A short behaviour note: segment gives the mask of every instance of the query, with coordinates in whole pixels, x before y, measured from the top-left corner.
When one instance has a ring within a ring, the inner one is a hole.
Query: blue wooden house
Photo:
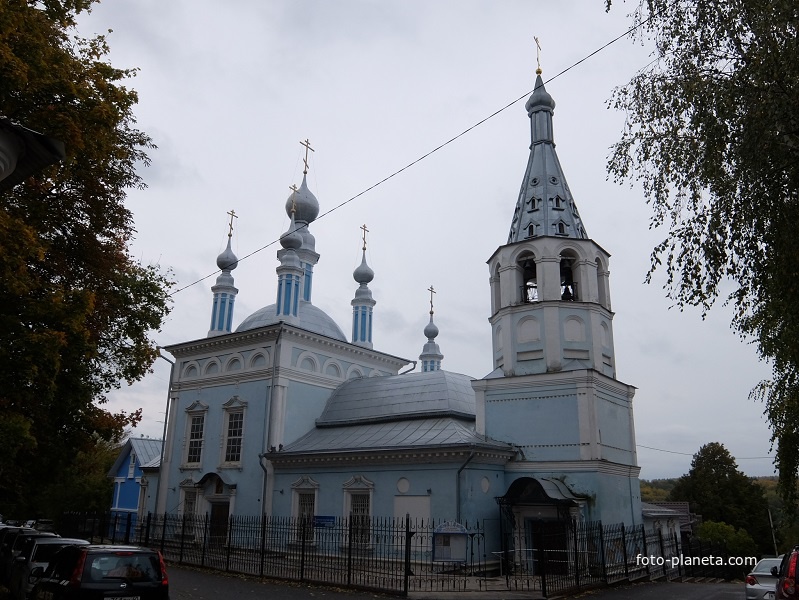
[[[124,531],[129,514],[133,523],[148,512],[154,509],[154,495],[163,442],[162,440],[146,438],[129,438],[122,446],[118,457],[108,474],[114,481],[113,499],[111,506],[112,519],[116,520],[117,530]]]

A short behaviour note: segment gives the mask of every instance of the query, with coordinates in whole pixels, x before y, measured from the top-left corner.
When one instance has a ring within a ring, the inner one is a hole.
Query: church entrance
[[[222,546],[226,542],[229,514],[229,502],[212,502],[211,507],[209,525],[209,533],[210,543],[215,546]]]
[[[561,481],[523,477],[513,481],[504,496],[496,498],[500,509],[500,523],[502,550],[501,557],[501,572],[524,577],[537,576],[545,569],[554,574],[565,568],[569,541],[569,526],[579,513],[579,501]]]

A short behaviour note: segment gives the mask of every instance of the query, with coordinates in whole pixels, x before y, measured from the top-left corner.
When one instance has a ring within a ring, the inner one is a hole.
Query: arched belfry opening
[[[565,250],[561,253],[560,260],[560,274],[561,300],[566,301],[575,301],[579,299],[578,283],[576,274],[578,259],[575,253],[571,250]]]
[[[537,270],[535,256],[531,253],[526,253],[521,254],[517,261],[517,264],[521,273],[521,301],[526,304],[539,301]]]

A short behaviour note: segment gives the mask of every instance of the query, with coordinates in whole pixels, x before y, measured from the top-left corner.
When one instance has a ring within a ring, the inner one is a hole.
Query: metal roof
[[[309,302],[300,301],[298,310],[297,327],[341,341],[347,341],[346,337],[334,320],[323,311]],[[283,320],[277,316],[276,304],[273,304],[260,309],[249,316],[236,328],[235,332],[241,332],[275,324]]]
[[[464,375],[439,370],[429,372],[355,379],[347,381],[337,388],[329,399],[322,414],[316,421],[317,427],[326,427],[347,424],[439,416],[456,416],[474,421],[475,407],[475,397],[471,384],[472,378]]]
[[[531,138],[530,155],[514,213],[507,244],[523,241],[531,237],[550,236],[587,239],[588,237],[567,183],[555,149],[552,120],[555,103],[545,89],[540,73],[536,80],[534,91],[526,105],[531,122]]]
[[[477,435],[471,422],[449,417],[419,419],[405,419],[389,422],[342,426],[330,428],[316,428],[282,450],[279,455],[310,453],[355,452],[407,449],[413,448],[476,445],[504,450],[512,448],[507,444],[486,439]]]
[[[123,462],[128,460],[131,450],[136,453],[136,460],[140,467],[158,467],[160,464],[160,455],[163,443],[161,439],[141,438],[129,438],[121,448],[117,459],[107,475],[111,477],[115,476]]]

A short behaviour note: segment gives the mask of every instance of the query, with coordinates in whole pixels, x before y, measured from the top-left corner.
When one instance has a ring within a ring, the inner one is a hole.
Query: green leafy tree
[[[799,5],[793,0],[641,0],[634,15],[640,37],[654,42],[654,60],[626,85],[615,90],[610,104],[627,115],[620,141],[612,149],[608,171],[618,181],[640,181],[653,214],[650,226],[666,228],[666,237],[652,252],[650,276],[659,268],[665,268],[667,294],[680,307],[692,305],[708,311],[720,296],[735,308],[732,326],[744,339],[756,341],[759,356],[773,365],[772,379],[755,385],[752,397],[764,401],[775,445],[782,493],[791,507],[797,503],[796,479],[799,472],[799,276],[799,253],[794,226],[799,220],[799,72]]]
[[[773,553],[773,548],[768,513],[768,505],[763,488],[739,470],[734,459],[722,444],[715,442],[704,445],[694,456],[689,473],[678,479],[669,496],[670,501],[688,501],[693,512],[699,514],[706,521],[725,523],[736,529],[745,530],[755,541],[761,553]]]
[[[697,529],[695,534],[700,540],[709,542],[716,546],[724,549],[729,557],[758,557],[757,545],[747,531],[739,529],[725,523],[710,521],[704,521]],[[730,566],[730,575],[735,578],[744,578],[753,565],[746,566]]]
[[[88,0],[10,0],[0,3],[0,110],[5,117],[64,142],[67,158],[0,195],[0,384],[0,436],[7,440],[0,463],[0,502],[7,515],[21,509],[37,511],[44,482],[70,475],[66,467],[82,452],[92,451],[98,440],[119,441],[125,428],[140,420],[140,410],[113,413],[103,407],[107,393],[123,381],[132,382],[144,376],[157,355],[150,333],[159,329],[169,310],[170,279],[156,267],[141,265],[131,258],[128,248],[134,232],[132,214],[124,205],[127,189],[144,187],[136,168],[149,162],[146,151],[154,146],[148,136],[136,129],[132,111],[138,96],[123,84],[135,71],[114,68],[105,59],[109,49],[103,36],[85,39],[77,35],[75,17],[94,3]]]

